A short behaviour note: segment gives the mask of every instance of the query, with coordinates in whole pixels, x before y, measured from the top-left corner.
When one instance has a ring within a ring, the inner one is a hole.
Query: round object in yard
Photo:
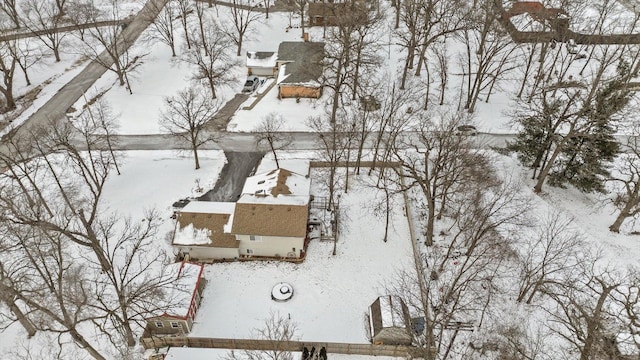
[[[282,302],[290,300],[293,295],[293,288],[290,284],[283,282],[277,284],[273,287],[271,296],[273,301],[278,301]]]

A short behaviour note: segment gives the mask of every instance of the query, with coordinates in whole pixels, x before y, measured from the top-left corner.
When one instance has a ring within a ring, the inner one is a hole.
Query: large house
[[[190,203],[179,213],[173,239],[173,245],[180,257],[202,261],[256,257],[268,257],[297,259],[303,257],[308,223],[310,192],[310,181],[307,167],[305,176],[283,168],[274,169],[247,178],[241,196],[236,203],[227,203],[198,201]]]
[[[194,319],[201,302],[202,296],[206,281],[203,277],[204,266],[200,264],[185,262],[169,265],[176,268],[177,277],[176,282],[168,292],[167,299],[171,304],[171,310],[146,318],[145,338],[151,335],[165,335],[186,334],[191,331]]]
[[[324,42],[282,42],[279,47],[277,64],[279,69],[277,80],[279,98],[319,98],[322,94],[322,89],[321,78],[323,70],[324,48]]]

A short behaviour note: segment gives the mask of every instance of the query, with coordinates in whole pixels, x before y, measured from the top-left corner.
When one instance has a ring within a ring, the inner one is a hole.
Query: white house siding
[[[223,248],[213,247],[183,246],[178,246],[179,251],[183,254],[188,254],[191,259],[205,260],[218,259],[233,259],[239,257],[238,248]]]
[[[274,77],[276,73],[276,69],[274,68],[254,67],[249,67],[249,72],[251,75],[269,77]]]
[[[300,252],[304,245],[304,238],[286,237],[257,236],[255,241],[250,239],[250,235],[236,235],[236,239],[240,240],[239,250],[241,255],[264,256],[279,256],[284,257],[293,252],[295,257],[300,257]],[[247,251],[248,249],[254,251],[251,254]]]

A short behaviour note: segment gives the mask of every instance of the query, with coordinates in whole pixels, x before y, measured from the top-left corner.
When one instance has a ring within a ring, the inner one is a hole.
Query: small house
[[[276,77],[278,70],[277,63],[278,53],[274,52],[247,52],[247,56],[246,63],[248,75],[251,75],[267,77]]]
[[[385,295],[378,298],[369,308],[369,317],[370,333],[372,338],[372,342],[377,345],[411,345],[412,341],[412,335],[410,325],[410,318],[407,306],[399,296],[391,295]]]
[[[201,302],[202,296],[206,281],[203,277],[204,265],[187,262],[182,262],[170,265],[176,270],[177,277],[176,282],[170,290],[168,290],[167,298],[170,303],[170,309],[161,314],[147,318],[145,335],[167,335],[186,334],[191,331],[194,319]]]
[[[322,94],[322,85],[320,81],[323,72],[324,46],[324,42],[282,42],[279,47],[277,64],[278,66],[278,74],[277,81],[279,98],[319,98]]]

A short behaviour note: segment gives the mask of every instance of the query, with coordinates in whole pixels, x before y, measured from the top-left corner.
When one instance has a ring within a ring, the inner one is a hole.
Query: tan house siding
[[[193,323],[192,319],[188,319],[172,318],[165,316],[161,316],[147,319],[148,329],[152,334],[158,335],[162,335],[185,334],[189,333],[192,327]]]
[[[304,86],[300,85],[288,84],[279,85],[279,98],[320,98],[322,94],[322,89],[320,86],[316,87]]]
[[[264,236],[254,236],[255,240],[251,240],[251,235],[236,235],[236,237],[240,242],[240,254],[243,256],[272,256],[287,257],[293,255],[293,257],[299,258],[304,245],[304,237],[286,237]]]

